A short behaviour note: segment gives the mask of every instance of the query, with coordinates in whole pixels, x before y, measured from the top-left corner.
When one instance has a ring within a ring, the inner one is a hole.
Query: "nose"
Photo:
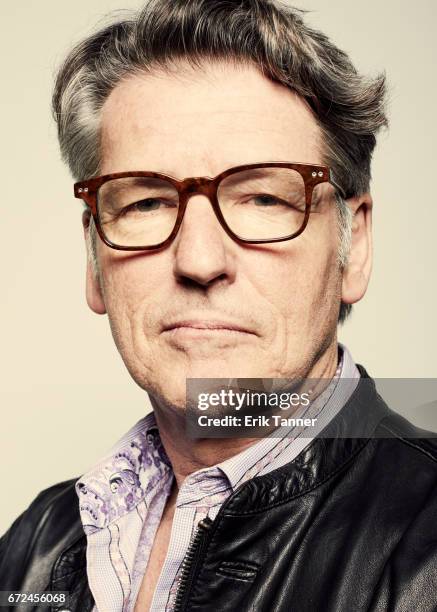
[[[187,279],[205,287],[211,285],[216,281],[225,279],[232,280],[235,276],[235,267],[234,250],[236,246],[224,231],[216,217],[210,201],[206,196],[197,194],[190,197],[185,211],[184,218],[174,243],[174,270],[177,277]]]

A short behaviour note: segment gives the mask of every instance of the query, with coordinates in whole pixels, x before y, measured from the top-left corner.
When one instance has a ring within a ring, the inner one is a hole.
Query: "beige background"
[[[84,251],[82,240],[79,202],[72,197],[72,182],[60,159],[49,107],[53,74],[68,47],[91,29],[110,9],[139,7],[139,3],[126,0],[76,0],[72,2],[26,0],[28,2],[1,2],[1,164],[2,295],[1,300],[1,455],[2,501],[0,511],[0,533],[44,486],[81,474],[149,409],[145,394],[131,381],[114,346],[106,317],[99,317],[87,309],[84,297]],[[437,175],[436,142],[436,4],[434,0],[396,0],[357,2],[346,0],[301,0],[299,7],[315,10],[307,17],[312,24],[328,33],[340,47],[348,51],[359,69],[373,73],[385,67],[391,86],[391,131],[381,137],[374,161],[375,239],[375,262],[372,282],[367,295],[339,335],[358,362],[363,363],[374,377],[437,377],[436,348],[436,263],[437,209],[435,179]]]

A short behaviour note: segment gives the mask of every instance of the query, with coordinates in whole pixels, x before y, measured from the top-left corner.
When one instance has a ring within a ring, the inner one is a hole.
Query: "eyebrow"
[[[245,180],[260,179],[267,178],[270,168],[260,168],[256,169],[249,169],[240,171],[230,175],[226,177],[226,184],[232,184],[244,182]]]
[[[250,174],[242,177],[246,171],[243,171],[234,175],[230,175],[224,179],[226,183],[226,187],[244,186],[245,182],[250,181],[254,181],[255,186],[257,180],[262,185],[262,179],[269,178],[269,170],[272,168],[258,168],[260,169],[248,170]],[[290,179],[286,181],[285,173],[282,177],[278,175],[276,178],[289,183],[290,188],[296,185],[298,180],[304,187],[304,181],[302,176],[296,172],[295,178],[290,174]]]
[[[130,177],[121,177],[108,181],[108,187],[113,187],[107,190],[109,191],[116,192],[119,190],[122,191],[125,187],[148,186],[153,187],[166,186],[174,188],[169,181],[164,178],[143,176],[144,177],[138,176]]]

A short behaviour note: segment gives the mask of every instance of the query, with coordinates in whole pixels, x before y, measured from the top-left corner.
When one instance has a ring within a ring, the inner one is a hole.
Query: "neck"
[[[185,434],[185,412],[179,409],[172,409],[150,394],[150,399],[153,407],[162,442],[172,466],[178,488],[181,486],[186,477],[198,470],[215,465],[237,454],[257,442],[259,438],[215,438],[192,439]],[[306,378],[317,378],[330,379],[334,376],[337,366],[337,340],[308,368]]]

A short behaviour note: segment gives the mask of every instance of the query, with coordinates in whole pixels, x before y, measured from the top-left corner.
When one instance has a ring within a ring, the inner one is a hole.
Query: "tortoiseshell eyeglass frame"
[[[133,171],[114,173],[88,179],[74,184],[74,197],[81,198],[90,209],[100,238],[109,247],[117,250],[130,251],[145,251],[162,249],[170,245],[176,236],[182,223],[187,204],[190,197],[198,194],[205,195],[210,201],[216,216],[223,229],[232,239],[241,244],[257,244],[281,242],[295,238],[303,232],[307,225],[311,209],[312,195],[314,187],[321,183],[330,182],[343,198],[345,197],[342,189],[333,179],[331,170],[327,166],[302,163],[274,162],[266,162],[238,166],[227,169],[213,178],[207,177],[192,177],[179,180],[161,173],[145,171]],[[301,227],[292,234],[280,238],[270,239],[243,239],[232,231],[228,226],[223,216],[218,202],[217,191],[221,181],[232,174],[247,170],[269,167],[276,168],[287,168],[297,171],[303,179],[305,188],[305,211]],[[98,208],[98,191],[103,184],[114,179],[128,177],[149,177],[165,180],[172,184],[179,194],[179,205],[174,228],[167,239],[157,244],[144,246],[127,246],[115,244],[106,237],[100,223]]]

